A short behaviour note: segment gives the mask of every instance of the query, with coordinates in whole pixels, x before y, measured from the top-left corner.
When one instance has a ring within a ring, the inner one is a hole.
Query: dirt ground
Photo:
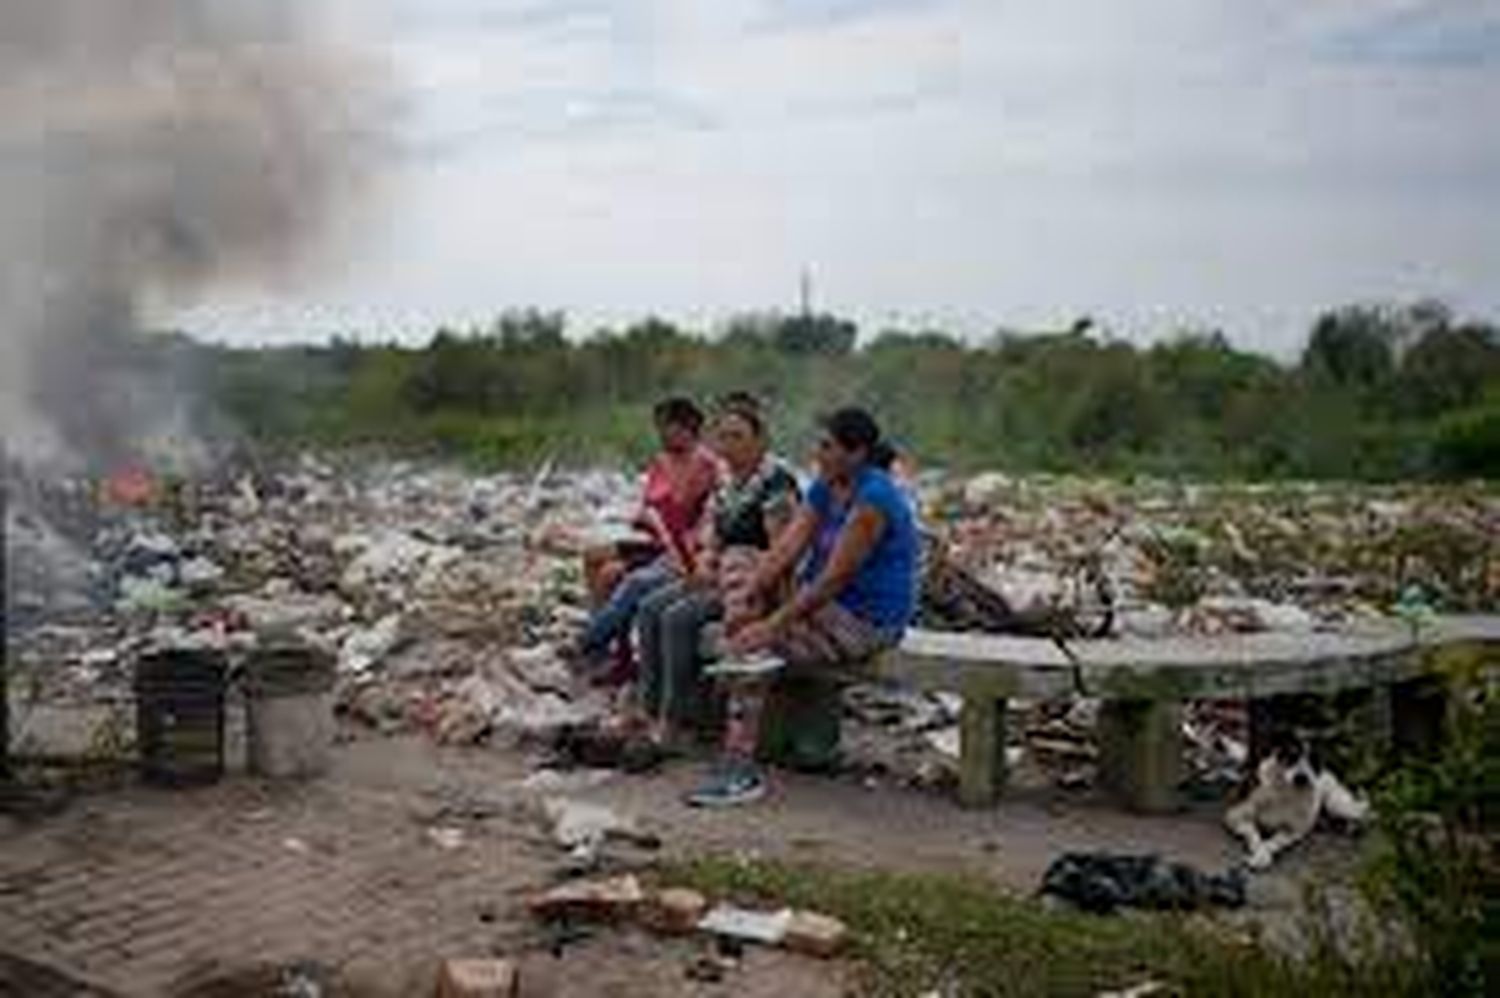
[[[28,824],[0,818],[0,948],[13,981],[20,965],[48,967],[122,996],[256,994],[265,989],[246,983],[300,964],[326,976],[329,995],[428,995],[441,958],[493,954],[519,958],[527,996],[836,995],[846,992],[848,966],[757,950],[718,984],[691,981],[686,971],[706,944],[615,930],[561,942],[527,918],[523,898],[558,878],[562,856],[536,816],[541,791],[522,788],[532,771],[528,758],[512,750],[439,748],[421,739],[359,736],[337,747],[331,774],[308,784],[272,785],[238,775],[198,790],[168,791],[129,786],[80,798],[60,815]],[[725,812],[695,811],[679,799],[702,773],[702,763],[683,760],[648,776],[566,774],[544,792],[608,805],[660,836],[666,857],[715,852],[893,869],[961,871],[1018,892],[1031,892],[1049,861],[1065,849],[1152,851],[1218,870],[1238,857],[1213,808],[1166,817],[1133,816],[1088,798],[1024,789],[991,810],[964,811],[943,795],[856,777],[826,778],[777,773],[770,798],[752,807]],[[1250,918],[1287,922],[1306,877],[1347,866],[1351,844],[1322,836],[1252,883]],[[654,855],[625,847],[611,863],[649,863]],[[0,972],[0,995],[34,993],[15,989]],[[47,994],[100,993],[48,987]]]

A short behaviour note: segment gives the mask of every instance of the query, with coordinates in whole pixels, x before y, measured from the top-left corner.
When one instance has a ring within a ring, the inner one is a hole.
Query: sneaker
[[[685,800],[689,806],[710,808],[729,807],[750,803],[763,797],[766,791],[765,780],[755,766],[739,765],[723,768],[711,775],[707,782],[689,794]]]

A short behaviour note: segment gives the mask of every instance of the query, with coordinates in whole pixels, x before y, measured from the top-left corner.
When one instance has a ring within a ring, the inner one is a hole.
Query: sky
[[[815,306],[857,319],[865,327],[942,327],[976,338],[998,329],[1057,329],[1086,313],[1116,335],[1144,342],[1183,329],[1221,329],[1239,345],[1285,356],[1296,351],[1317,311],[1337,304],[1440,296],[1467,314],[1500,315],[1500,0],[509,0],[323,0],[329,34],[388,68],[392,84],[371,197],[310,273],[272,288],[221,288],[175,315],[188,329],[239,343],[343,335],[422,340],[438,322],[478,323],[512,307],[563,309],[578,332],[654,314],[707,329],[740,312],[795,308],[800,272],[810,271]]]

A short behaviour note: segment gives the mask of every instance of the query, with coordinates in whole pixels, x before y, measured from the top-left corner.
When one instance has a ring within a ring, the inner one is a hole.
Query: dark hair
[[[856,407],[845,407],[821,418],[821,426],[835,441],[848,450],[866,449],[868,463],[883,470],[889,470],[896,457],[896,450],[885,441],[878,423],[866,410]]]
[[[700,432],[705,419],[701,410],[691,399],[681,396],[674,396],[662,400],[653,407],[653,416],[656,423],[662,426],[681,426],[696,434]]]
[[[720,398],[717,406],[720,416],[736,416],[749,424],[757,437],[763,437],[765,433],[765,421],[761,403],[755,395],[747,391],[737,390],[728,393]]]

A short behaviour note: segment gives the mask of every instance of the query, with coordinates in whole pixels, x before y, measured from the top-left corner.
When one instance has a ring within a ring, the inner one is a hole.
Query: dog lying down
[[[1045,872],[1039,893],[1065,900],[1086,911],[1107,915],[1122,907],[1188,911],[1214,906],[1242,907],[1246,899],[1246,883],[1242,870],[1234,869],[1221,874],[1205,873],[1185,863],[1168,861],[1154,854],[1140,855],[1086,852],[1068,852],[1054,860]]]
[[[1313,830],[1322,815],[1358,826],[1368,819],[1369,804],[1350,791],[1331,772],[1319,766],[1305,739],[1289,734],[1275,740],[1271,751],[1258,765],[1251,790],[1243,800],[1226,811],[1225,822],[1229,829],[1243,840],[1248,851],[1247,862],[1252,869],[1269,868],[1278,853],[1306,837]]]

